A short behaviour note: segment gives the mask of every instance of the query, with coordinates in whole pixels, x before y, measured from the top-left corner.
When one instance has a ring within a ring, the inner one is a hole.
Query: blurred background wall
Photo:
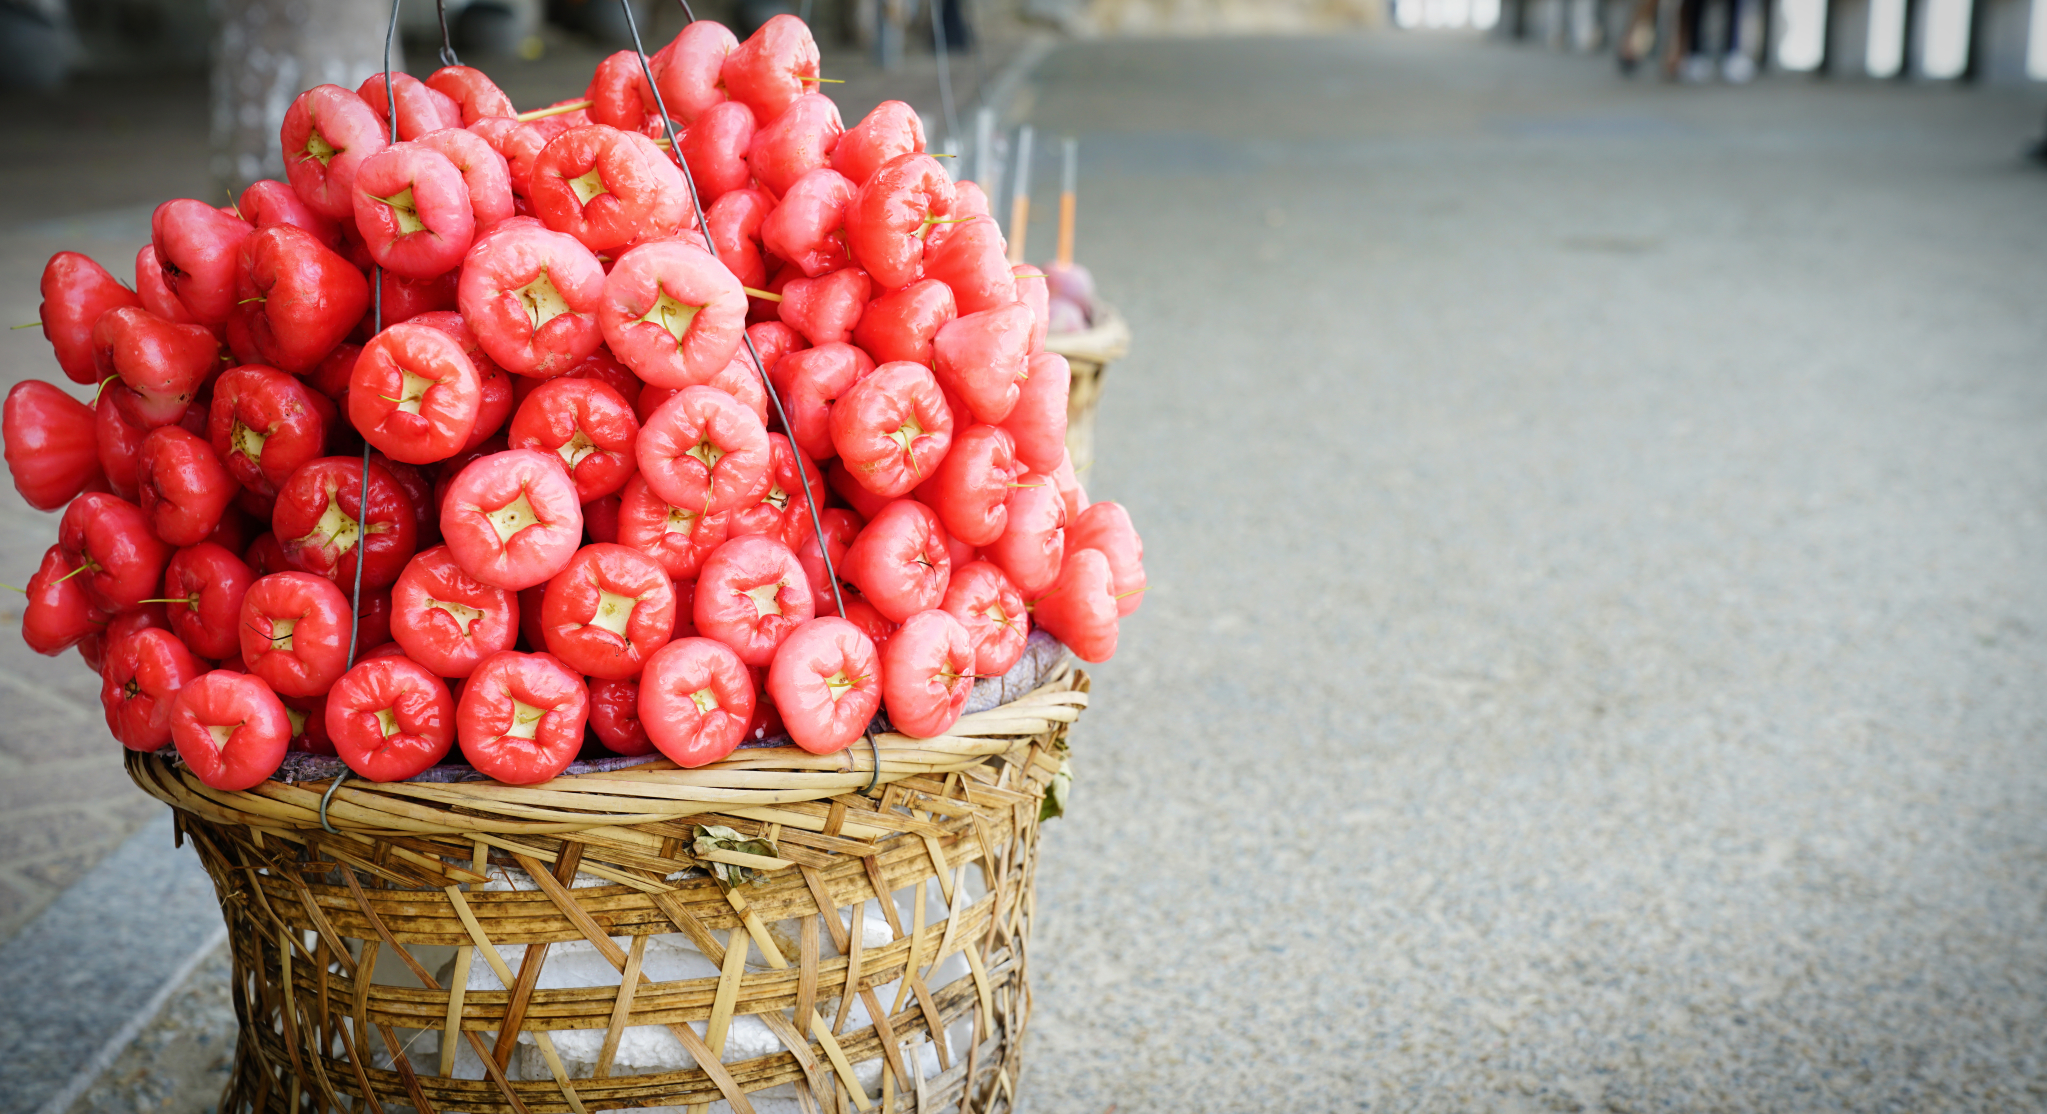
[[[50,89],[79,74],[197,71],[213,60],[316,72],[325,58],[352,58],[375,43],[388,6],[379,0],[0,0],[0,84]],[[2021,82],[2047,79],[2047,0],[1764,0],[1745,6],[1747,19],[1760,66],[1854,78]],[[1037,26],[1076,36],[1295,32],[1390,25],[1409,28],[1467,28],[1583,51],[1609,50],[1636,6],[1636,0],[949,0],[968,24]],[[606,0],[451,0],[446,6],[456,46],[468,54],[535,56],[556,31],[585,35],[601,43],[623,44],[624,22],[617,5]],[[778,12],[807,14],[825,38],[869,51],[929,49],[927,0],[699,0],[696,13],[746,30]],[[434,5],[416,0],[403,8],[406,37],[416,45],[438,40]],[[657,21],[676,6],[663,0],[636,0],[643,22]],[[1675,18],[1676,0],[1661,0],[1657,19],[1666,24]]]

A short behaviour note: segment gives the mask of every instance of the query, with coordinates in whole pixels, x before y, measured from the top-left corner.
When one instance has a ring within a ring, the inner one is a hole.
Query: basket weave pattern
[[[829,757],[788,749],[753,750],[696,771],[661,763],[524,789],[494,784],[353,783],[333,793],[321,828],[321,787],[270,783],[246,793],[216,792],[164,758],[130,752],[130,777],[171,805],[214,882],[229,926],[240,1035],[223,1111],[593,1111],[646,1106],[777,1110],[998,1110],[1013,1107],[1029,998],[1025,977],[1041,799],[1062,761],[1066,731],[1087,703],[1088,676],[1063,664],[1032,693],[962,720],[936,740],[889,735]],[[624,1070],[619,1050],[650,1035],[678,1042],[695,1067]],[[542,986],[551,951],[617,972],[609,985]],[[657,981],[643,967],[686,953],[705,976]],[[721,1062],[739,1028],[773,1040],[748,1057]],[[588,1061],[556,1047],[572,1030],[590,1048],[593,1029],[604,1037]],[[711,825],[750,840],[742,851],[703,838]]]
[[[1045,350],[1065,356],[1069,364],[1070,378],[1068,399],[1066,443],[1077,474],[1086,475],[1093,463],[1095,418],[1103,385],[1102,381],[1108,365],[1127,354],[1131,339],[1129,328],[1122,316],[1111,306],[1099,304],[1096,311],[1096,324],[1082,332],[1047,336]]]

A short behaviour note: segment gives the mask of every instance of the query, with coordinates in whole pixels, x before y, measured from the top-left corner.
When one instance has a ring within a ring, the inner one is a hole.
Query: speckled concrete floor
[[[1042,132],[1080,132],[1085,157],[1082,251],[1138,338],[1107,384],[1092,495],[1126,502],[1145,534],[1152,586],[1079,734],[1072,811],[1049,830],[1033,953],[1036,1009],[1025,1089],[1031,1111],[1459,1110],[2036,1110],[2047,1106],[2047,227],[2047,174],[2014,158],[2041,115],[2038,95],[1773,79],[1739,90],[1621,82],[1607,63],[1469,39],[1389,35],[1353,39],[1113,42],[1066,48],[1038,72],[1034,117]]]
[[[1071,813],[1050,828],[1035,949],[1036,1011],[1025,1091],[1032,1111],[2037,1109],[2047,1104],[2047,582],[2047,313],[2047,176],[2010,158],[2038,118],[2037,97],[1773,80],[1744,90],[1620,84],[1597,62],[1460,39],[1389,35],[1355,39],[1103,43],[1065,49],[1039,72],[1032,117],[1045,132],[1081,132],[1087,165],[1082,251],[1137,330],[1137,350],[1110,374],[1093,494],[1128,502],[1146,534],[1154,588],[1095,685]],[[85,1100],[87,1109],[206,1108],[226,1018],[206,971]]]

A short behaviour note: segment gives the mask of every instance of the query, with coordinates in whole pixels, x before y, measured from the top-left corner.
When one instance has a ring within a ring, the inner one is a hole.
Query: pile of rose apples
[[[587,745],[699,767],[769,737],[830,754],[885,724],[917,738],[947,732],[977,679],[1012,669],[1034,624],[1090,662],[1107,659],[1144,586],[1140,542],[1123,507],[1086,500],[1064,448],[1068,367],[1046,351],[1047,275],[1011,264],[982,192],[925,154],[920,119],[905,103],[885,102],[850,129],[817,86],[819,53],[801,21],[779,15],[742,43],[717,22],[696,21],[649,60],[627,51],[602,62],[584,99],[520,115],[486,75],[464,66],[304,91],[281,130],[289,182],[258,181],[226,209],[186,198],[160,205],[129,288],[82,254],[59,253],[43,273],[41,324],[66,375],[97,390],[90,406],[47,382],[22,382],[5,399],[6,458],[23,496],[62,515],[58,539],[29,583],[23,638],[45,655],[75,647],[100,674],[107,724],[126,747],[151,752],[169,743],[209,786],[246,789],[275,774],[290,748],[338,755],[362,778],[404,780],[450,757],[514,785],[556,777]]]

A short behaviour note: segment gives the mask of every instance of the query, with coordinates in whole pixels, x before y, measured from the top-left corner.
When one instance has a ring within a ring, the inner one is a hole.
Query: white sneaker
[[[1722,76],[1727,82],[1735,84],[1744,84],[1752,80],[1756,74],[1756,67],[1754,62],[1746,53],[1736,52],[1726,56],[1722,68]]]
[[[1681,79],[1688,83],[1705,83],[1713,80],[1715,67],[1711,58],[1702,54],[1687,55],[1681,70]]]

